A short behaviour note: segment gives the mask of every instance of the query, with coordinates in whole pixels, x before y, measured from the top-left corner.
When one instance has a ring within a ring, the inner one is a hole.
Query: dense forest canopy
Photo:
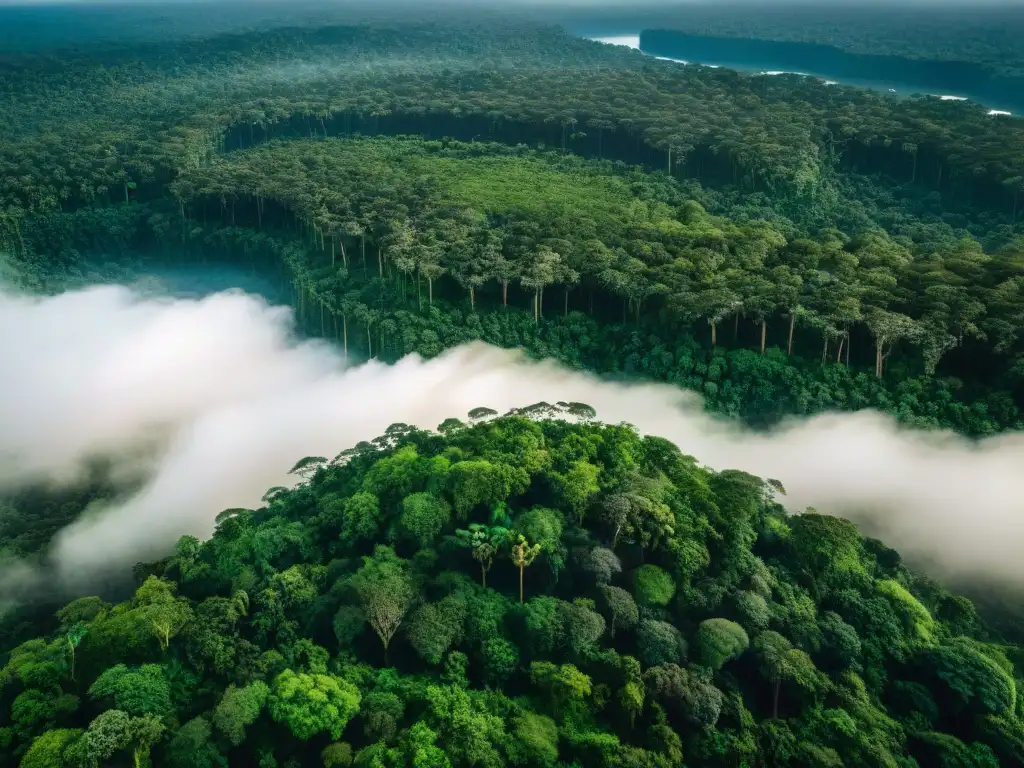
[[[245,30],[221,16],[208,28],[103,41],[90,46],[12,48],[0,62],[0,279],[40,293],[171,269],[242,268],[290,300],[303,333],[331,340],[351,362],[429,356],[476,339],[604,374],[658,379],[700,392],[708,409],[765,429],[790,416],[874,407],[915,428],[947,427],[974,438],[1021,428],[1024,386],[1024,122],[930,97],[903,99],[798,77],[764,77],[665,62],[519,17],[467,13],[458,20],[379,21],[381,9],[328,23],[253,17]],[[269,490],[261,508],[225,510],[210,541],[183,538],[168,558],[135,567],[130,592],[10,608],[0,622],[0,765],[45,766],[531,766],[988,766],[1024,764],[1018,612],[987,624],[971,602],[906,569],[897,553],[840,518],[783,511],[784,483],[703,468],[662,439],[595,422],[587,405],[565,404],[496,417],[487,408],[429,431],[397,424],[378,440],[296,463],[297,487]],[[941,15],[901,39],[862,20],[829,34],[839,11],[784,33],[856,51],[971,61],[1012,75],[1022,68],[1018,44],[984,37],[985,18],[948,36]],[[100,463],[70,486],[31,485],[0,497],[0,550],[5,560],[45,552],[57,530],[128,489]],[[780,16],[733,14],[727,29],[705,9],[688,17],[693,30],[776,38]]]
[[[1015,765],[1024,760],[1016,647],[1004,645],[981,623],[971,603],[909,573],[896,553],[837,518],[812,514],[789,517],[775,499],[783,487],[739,472],[704,470],[665,440],[594,422],[585,404],[544,405],[499,419],[482,407],[466,422],[449,418],[435,433],[396,423],[379,439],[343,451],[334,460],[310,456],[295,464],[298,487],[270,489],[260,510],[226,509],[210,541],[183,537],[169,558],[136,569],[136,593],[116,606],[92,596],[69,603],[8,656],[0,693],[11,714],[1,732],[8,763],[25,766],[142,765],[504,766],[855,765]]]
[[[0,171],[8,182],[0,191],[0,203],[26,212],[65,209],[116,195],[126,181],[159,189],[183,169],[204,163],[215,152],[266,138],[291,120],[320,124],[321,132],[340,133],[352,118],[383,124],[418,123],[416,133],[451,133],[456,122],[472,135],[506,130],[509,138],[650,164],[710,181],[724,181],[814,204],[824,171],[839,162],[860,170],[884,171],[967,202],[984,203],[1015,217],[1024,176],[1024,130],[1020,121],[992,118],[980,107],[931,99],[898,102],[867,91],[785,79],[746,77],[730,71],[678,66],[634,52],[568,37],[559,31],[520,23],[511,26],[469,25],[461,29],[398,25],[393,28],[339,27],[310,30],[286,30],[148,45],[121,66],[97,66],[94,58],[62,60],[58,70],[19,64],[3,78],[6,120],[0,137]]]

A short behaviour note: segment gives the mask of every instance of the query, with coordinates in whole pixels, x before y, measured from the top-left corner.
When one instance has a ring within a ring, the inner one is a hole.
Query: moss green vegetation
[[[1000,643],[979,620],[970,602],[916,577],[881,542],[864,539],[842,518],[785,514],[771,485],[741,472],[704,470],[666,441],[624,427],[510,416],[470,424],[449,419],[440,433],[396,424],[381,438],[327,460],[304,459],[295,470],[307,478],[292,490],[272,490],[261,509],[230,511],[207,543],[183,537],[170,557],[136,569],[136,594],[117,606],[86,596],[59,609],[44,634],[13,649],[1,673],[0,699],[9,716],[0,732],[7,766],[141,765],[170,766],[594,766],[1017,765],[1023,759],[1018,648]]]

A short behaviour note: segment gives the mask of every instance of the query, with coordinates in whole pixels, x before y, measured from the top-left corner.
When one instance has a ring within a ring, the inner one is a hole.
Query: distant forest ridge
[[[927,13],[910,3],[845,3],[775,2],[768,4],[739,0],[724,3],[693,0],[682,2],[642,2],[558,3],[556,7],[534,2],[503,2],[500,8],[483,8],[471,0],[451,0],[430,4],[429,10],[409,0],[351,0],[329,5],[311,0],[203,3],[193,0],[178,0],[170,2],[130,3],[0,3],[0,50],[3,54],[106,43],[121,44],[267,30],[285,26],[315,26],[389,21],[399,17],[407,21],[466,19],[497,21],[514,19],[560,25],[572,33],[589,36],[638,33],[641,29],[666,28],[697,35],[737,37],[831,45],[849,53],[898,56],[913,59],[977,63],[997,74],[1024,75],[1024,18],[1020,3],[965,2],[928,7]],[[201,14],[194,12],[197,5],[204,6]]]

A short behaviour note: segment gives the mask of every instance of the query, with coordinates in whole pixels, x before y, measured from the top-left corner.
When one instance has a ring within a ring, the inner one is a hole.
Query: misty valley
[[[677,3],[418,7],[408,2],[302,3],[0,5],[0,355],[0,768],[407,768],[827,768],[991,768],[1024,765],[1024,233],[1024,15],[1016,8]]]

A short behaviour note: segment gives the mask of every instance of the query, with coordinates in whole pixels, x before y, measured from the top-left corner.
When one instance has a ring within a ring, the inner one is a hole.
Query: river
[[[908,96],[921,91],[898,82],[889,82],[877,80],[844,78],[841,81],[826,73],[808,72],[787,72],[793,74],[816,78],[828,85],[840,84],[869,89],[890,94]],[[768,76],[788,73],[784,70],[772,69],[770,63],[758,68],[748,63],[741,64],[733,62],[723,61],[712,63],[702,60],[701,65],[716,68],[723,67],[753,74]],[[602,37],[586,37],[597,42],[628,47],[637,50],[646,55],[651,55],[641,49],[639,33],[627,35],[618,35]],[[981,102],[972,98],[969,94],[953,91],[946,93],[936,93],[928,94],[944,100],[971,101]],[[1012,112],[1003,105],[991,105],[988,114],[996,116],[1011,116]],[[651,56],[656,59],[676,62],[680,64],[690,64],[686,60],[661,56]]]

